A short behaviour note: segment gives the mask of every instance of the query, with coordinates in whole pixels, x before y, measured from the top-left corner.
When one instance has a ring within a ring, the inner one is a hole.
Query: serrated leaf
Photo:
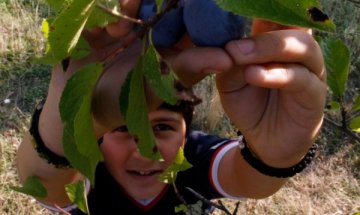
[[[70,56],[76,45],[84,28],[85,25],[95,6],[95,0],[82,0],[80,1],[74,1],[69,5],[61,11],[59,15],[51,25],[50,30],[48,41],[50,48],[51,53],[47,53],[48,55],[51,54],[56,60],[60,61]]]
[[[91,14],[87,23],[86,24],[86,28],[90,29],[96,27],[104,27],[110,23],[116,22],[119,18],[120,17],[113,15],[116,14],[120,14],[120,9],[119,0],[97,0],[96,2],[96,6]],[[106,12],[108,11],[112,11],[112,13]]]
[[[357,117],[353,119],[352,120],[350,123],[350,128],[355,132],[360,133],[360,116]]]
[[[100,152],[92,122],[91,107],[91,100],[93,91],[96,86],[97,81],[101,75],[103,70],[103,65],[96,63],[92,63],[81,68],[68,80],[60,100],[60,113],[62,120],[64,123],[64,131],[63,142],[65,155],[73,166],[89,178],[93,184],[94,174],[97,163],[103,159],[101,152]]]
[[[343,96],[346,87],[346,83],[348,79],[350,67],[350,53],[348,48],[341,40],[332,38],[328,38],[323,40],[322,40],[320,44],[322,48],[325,60],[325,62],[328,74],[327,77],[327,82],[331,90],[335,96],[339,98]]]
[[[178,172],[187,170],[188,169],[192,167],[193,166],[189,163],[184,155],[184,153],[183,148],[179,148],[176,158],[173,164],[166,169],[164,173],[161,174],[160,179],[162,181],[165,183],[171,184],[175,182]]]
[[[289,0],[259,0],[255,1],[251,0],[215,0],[219,6],[227,10],[239,15],[258,18],[272,21],[286,25],[300,26],[319,29],[319,30],[334,31],[335,27],[334,23],[328,19],[325,21],[315,21],[313,16],[310,10],[314,8],[318,8],[321,6],[317,0],[303,0],[299,1]]]
[[[45,187],[43,186],[41,182],[37,176],[31,176],[29,177],[28,177],[22,187],[17,187],[11,186],[11,189],[16,190],[14,191],[20,192],[24,194],[30,195],[36,198],[43,198],[47,197],[47,191]]]
[[[352,107],[352,111],[356,111],[360,110],[360,94],[358,95],[357,96],[354,103]]]
[[[66,185],[65,188],[67,194],[71,202],[72,202],[77,205],[77,206],[80,210],[86,214],[88,214],[89,213],[87,199],[87,195],[86,191],[85,182],[83,181],[78,181],[78,182],[71,184]]]
[[[151,125],[148,118],[148,111],[144,86],[144,76],[143,74],[145,65],[143,56],[141,56],[135,68],[131,73],[130,82],[130,90],[128,98],[129,98],[127,111],[125,116],[125,120],[128,128],[129,133],[138,139],[138,146],[140,154],[145,157],[155,160],[161,159],[161,155],[158,152],[154,153],[154,149],[156,145],[155,138],[152,129]]]
[[[172,105],[176,104],[177,100],[176,94],[174,86],[175,79],[174,74],[170,72],[167,74],[161,74],[161,70],[159,62],[160,60],[157,55],[155,48],[151,45],[147,50],[144,56],[144,65],[146,65],[144,68],[144,74],[148,82],[154,91],[155,91],[156,95],[167,103]]]

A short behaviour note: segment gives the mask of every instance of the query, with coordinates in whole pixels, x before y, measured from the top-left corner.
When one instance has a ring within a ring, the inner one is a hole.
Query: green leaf
[[[130,82],[130,90],[128,98],[129,98],[127,111],[125,116],[125,120],[130,134],[138,139],[138,147],[141,155],[154,160],[162,158],[160,154],[153,151],[156,145],[155,138],[152,129],[151,125],[148,118],[148,111],[144,86],[144,78],[143,74],[145,65],[143,56],[141,56],[135,68],[131,73]]]
[[[160,60],[154,47],[151,45],[147,50],[144,57],[144,65],[146,65],[144,68],[144,74],[152,88],[155,91],[156,95],[167,103],[172,105],[176,104],[177,100],[176,94],[174,86],[175,78],[172,72],[170,72],[167,74],[161,74],[161,71],[159,62]]]
[[[243,16],[254,17],[272,21],[286,25],[300,26],[319,29],[319,30],[334,31],[335,27],[334,23],[328,19],[324,21],[314,21],[313,16],[309,13],[309,9],[320,6],[317,0],[303,0],[299,1],[289,0],[259,0],[255,1],[251,0],[216,0],[219,6],[227,10],[232,12]]]
[[[328,74],[327,78],[327,82],[331,90],[337,98],[341,98],[345,92],[346,84],[348,78],[350,67],[350,53],[348,48],[341,40],[332,38],[329,38],[322,40],[320,44],[322,48],[325,60],[327,70]]]
[[[65,7],[69,6],[74,0],[60,0],[62,1],[56,0],[46,0],[46,1],[52,10],[58,13],[59,12]]]
[[[119,101],[121,114],[126,117],[126,115],[128,108],[129,96],[130,92],[130,88],[132,73],[129,73],[124,83],[121,88],[120,96]]]
[[[50,48],[51,53],[46,53],[53,55],[56,60],[60,61],[70,56],[76,45],[87,21],[94,8],[95,4],[95,0],[76,0],[69,5],[61,11],[59,15],[51,25],[50,30],[48,41]]]
[[[354,103],[352,107],[352,111],[356,111],[360,110],[360,94],[358,95],[357,96]]]
[[[120,14],[120,9],[119,0],[97,0],[96,2],[96,6],[91,14],[87,23],[86,24],[86,28],[90,29],[96,27],[105,27],[107,24],[112,23],[118,21],[119,17],[113,14]]]
[[[339,110],[341,106],[339,102],[333,101],[331,101],[329,109],[335,111]]]
[[[45,187],[43,186],[41,182],[37,176],[31,176],[27,178],[23,186],[21,187],[17,187],[11,186],[11,189],[16,190],[14,191],[20,192],[25,194],[30,195],[37,198],[43,198],[47,197],[47,191]]]
[[[162,181],[165,183],[167,183],[171,184],[175,182],[178,172],[187,170],[188,169],[192,167],[193,166],[189,163],[184,155],[184,153],[183,148],[179,148],[176,158],[173,164],[167,168],[165,172],[161,174],[160,179]]]
[[[71,184],[66,185],[65,188],[67,194],[71,202],[75,203],[80,210],[86,214],[89,214],[88,206],[87,201],[87,196],[85,184],[85,181],[78,181],[78,182]]]
[[[175,213],[186,212],[188,209],[186,205],[185,204],[181,204],[175,207]]]
[[[158,12],[161,11],[162,3],[163,5],[164,0],[156,0],[157,10]]]
[[[355,118],[350,122],[350,128],[355,132],[360,133],[360,116],[359,116]]]
[[[79,59],[83,58],[87,56],[91,53],[91,48],[89,44],[85,39],[84,37],[80,37],[78,42],[72,53],[70,57],[73,59]]]
[[[96,167],[99,161],[91,157],[85,156],[79,152],[79,150],[76,145],[75,140],[74,133],[74,126],[70,123],[66,123],[65,125],[64,123],[63,144],[64,152],[66,157],[69,161],[72,166],[73,167],[78,170],[89,179],[92,185],[96,184],[95,183],[95,173]]]
[[[60,103],[60,112],[62,120],[64,123],[64,134],[63,139],[64,151],[72,166],[76,168],[90,179],[93,184],[94,174],[97,162],[103,160],[101,152],[100,152],[92,122],[91,107],[91,100],[93,91],[96,86],[97,81],[102,73],[103,69],[103,65],[96,63],[92,63],[81,68],[68,80],[62,95]]]

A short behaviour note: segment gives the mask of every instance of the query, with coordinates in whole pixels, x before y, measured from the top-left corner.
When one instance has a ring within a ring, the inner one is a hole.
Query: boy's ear
[[[253,20],[252,29],[252,35],[257,35],[265,32],[278,30],[282,30],[293,29],[302,30],[311,34],[312,32],[312,30],[307,28],[291,26],[287,26],[266,20],[255,19]]]

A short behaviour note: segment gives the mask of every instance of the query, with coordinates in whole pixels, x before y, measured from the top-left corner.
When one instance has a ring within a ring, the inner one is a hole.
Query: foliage
[[[66,43],[65,47],[69,47],[67,48],[66,49],[70,52],[65,54],[66,55],[60,55],[66,57],[67,57],[69,53],[70,54],[73,50],[74,52],[74,48],[73,43],[74,43],[73,39],[71,40],[69,41],[71,42]],[[76,35],[75,33],[75,37],[76,39]],[[353,106],[356,107],[356,105]],[[67,52],[66,50],[65,52]],[[160,77],[162,77],[161,75]],[[151,81],[151,78],[150,79]]]

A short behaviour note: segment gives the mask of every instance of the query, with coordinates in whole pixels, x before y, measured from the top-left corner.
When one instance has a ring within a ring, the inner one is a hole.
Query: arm
[[[325,71],[321,50],[307,29],[287,27],[264,21],[255,21],[253,25],[253,34],[251,38],[230,42],[226,45],[225,50],[213,48],[197,48],[187,49],[176,55],[170,55],[170,64],[181,79],[187,84],[191,85],[209,74],[216,74],[216,82],[223,108],[232,121],[245,137],[251,150],[255,156],[269,166],[281,168],[292,166],[300,161],[314,142],[322,122],[326,94]],[[259,198],[270,195],[277,191],[287,180],[263,175],[249,165],[243,158],[238,147],[228,152],[221,161],[218,175],[221,186],[229,195]]]
[[[293,166],[301,160],[314,142],[322,123],[326,94],[325,71],[321,50],[310,34],[302,29],[289,29],[279,25],[276,31],[266,32],[267,23],[270,29],[275,25],[257,20],[253,29],[256,35],[246,40],[229,42],[226,49],[237,66],[226,72],[217,75],[216,80],[222,103],[225,111],[245,137],[251,150],[255,156],[269,166],[282,168]],[[222,162],[219,174],[220,180],[225,189],[234,195],[241,195],[255,197],[265,197],[277,191],[287,180],[263,175],[251,167],[240,155],[240,150],[236,148],[229,152]]]
[[[62,144],[63,125],[60,117],[59,108],[59,103],[62,93],[67,81],[75,71],[83,65],[91,62],[100,60],[115,48],[122,45],[121,40],[129,35],[133,25],[124,19],[118,22],[107,26],[106,30],[102,29],[94,29],[90,31],[85,31],[84,35],[89,42],[93,50],[92,54],[88,57],[79,61],[72,61],[68,69],[65,74],[59,65],[54,67],[49,85],[48,94],[40,117],[38,129],[41,136],[47,148],[60,156],[64,155]],[[48,196],[44,199],[38,199],[42,202],[49,205],[65,206],[71,203],[65,192],[64,185],[72,183],[83,178],[80,173],[73,169],[62,169],[56,168],[45,160],[39,157],[32,144],[32,136],[27,132],[24,136],[23,140],[18,150],[17,159],[17,165],[20,179],[22,183],[29,177],[34,175],[38,176],[47,190]],[[141,1],[125,1],[121,0],[120,4],[124,14],[131,16],[136,16],[138,6]],[[104,120],[100,117],[94,120],[96,129],[99,137],[107,129],[102,123]],[[100,83],[106,87],[106,78]],[[104,93],[100,86],[98,90],[100,94]],[[123,81],[121,76],[115,81]],[[107,109],[100,105],[97,109]]]

